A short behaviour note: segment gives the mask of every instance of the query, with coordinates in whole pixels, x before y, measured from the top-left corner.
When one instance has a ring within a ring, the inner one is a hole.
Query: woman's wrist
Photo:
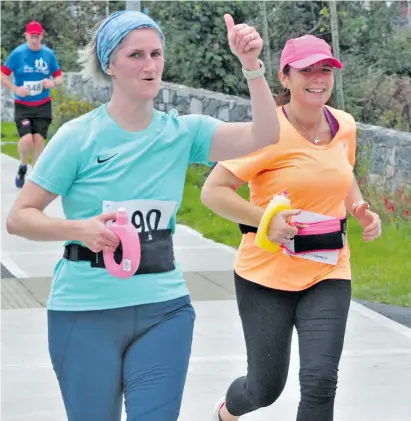
[[[67,225],[65,227],[66,231],[66,235],[65,236],[67,241],[81,241],[82,243],[82,236],[84,231],[83,227],[84,223],[84,220],[67,220],[69,221],[65,221]]]
[[[247,71],[253,71],[261,68],[262,65],[261,64],[262,62],[258,59],[253,59],[253,60],[241,62],[243,69],[245,69]]]
[[[356,212],[359,206],[364,205],[362,204],[367,203],[368,207],[369,210],[370,208],[370,207],[368,203],[364,200],[362,199],[357,201],[352,204],[350,212],[354,217],[356,216]]]

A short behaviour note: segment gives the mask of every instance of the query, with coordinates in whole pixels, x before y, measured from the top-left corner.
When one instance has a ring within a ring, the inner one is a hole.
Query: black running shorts
[[[52,121],[52,111],[51,101],[35,106],[29,106],[15,102],[15,116],[14,118],[20,138],[28,134],[40,134],[43,138],[47,138],[48,129]]]

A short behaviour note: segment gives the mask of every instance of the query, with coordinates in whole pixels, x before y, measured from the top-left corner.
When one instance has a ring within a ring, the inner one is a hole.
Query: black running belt
[[[141,249],[141,261],[135,275],[141,274],[158,273],[170,271],[175,269],[173,244],[172,237],[172,233],[171,229],[165,229],[141,233],[139,234]],[[70,244],[65,246],[63,257],[70,261],[85,261],[90,262],[90,266],[94,268],[105,268],[105,265],[102,251],[97,253],[93,252],[89,248],[76,244]],[[118,265],[122,259],[122,249],[121,244],[114,253],[114,259]]]
[[[340,221],[340,229],[337,231],[322,234],[296,235],[293,240],[294,242],[294,252],[299,253],[324,250],[336,250],[344,247],[344,238],[342,234],[346,234],[347,224],[347,219],[345,218]],[[243,224],[239,224],[239,227],[242,234],[252,233],[256,233],[259,228]]]

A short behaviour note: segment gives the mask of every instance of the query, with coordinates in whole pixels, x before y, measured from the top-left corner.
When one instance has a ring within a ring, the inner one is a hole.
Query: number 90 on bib
[[[126,211],[130,218],[130,221],[134,226],[138,232],[148,232],[168,228],[171,218],[173,215],[177,205],[175,202],[169,201],[139,199],[134,200],[120,202],[103,201],[103,213],[116,212],[118,208],[122,207],[126,209]]]

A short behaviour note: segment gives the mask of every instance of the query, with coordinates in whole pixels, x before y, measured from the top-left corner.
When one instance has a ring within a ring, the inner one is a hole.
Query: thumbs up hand
[[[232,16],[226,13],[224,16],[227,30],[227,35],[230,49],[233,54],[238,57],[244,68],[248,70],[254,70],[259,68],[260,66],[258,59],[261,53],[263,46],[263,41],[258,32],[252,27],[246,24],[235,24]]]

